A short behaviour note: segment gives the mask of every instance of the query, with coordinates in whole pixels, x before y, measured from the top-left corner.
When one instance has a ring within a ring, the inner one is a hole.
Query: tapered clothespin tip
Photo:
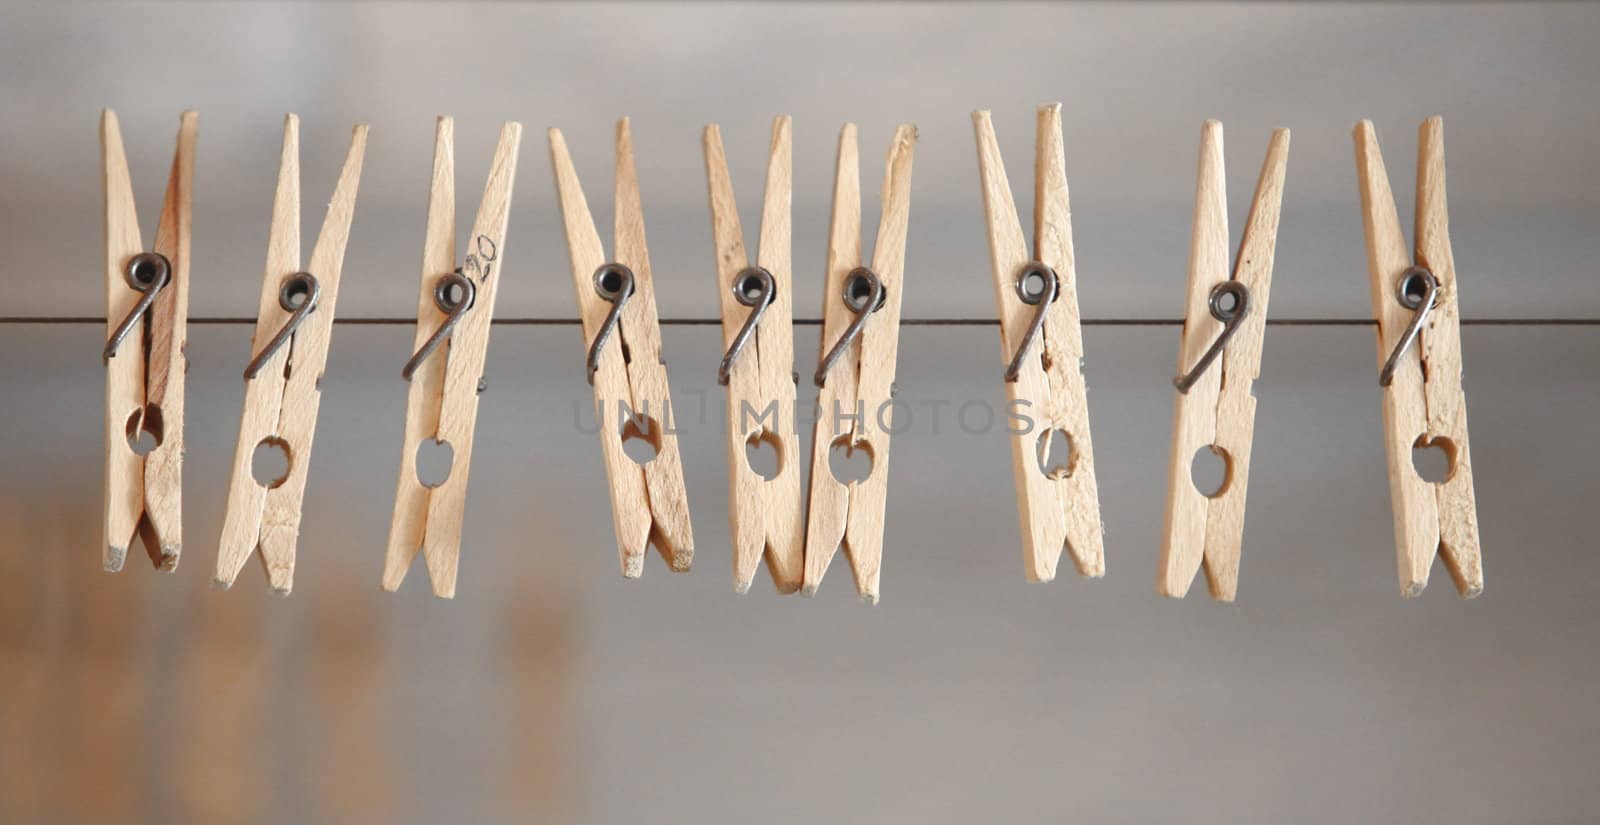
[[[105,572],[119,572],[124,568],[127,550],[127,547],[108,546],[106,555],[103,560],[103,568]]]

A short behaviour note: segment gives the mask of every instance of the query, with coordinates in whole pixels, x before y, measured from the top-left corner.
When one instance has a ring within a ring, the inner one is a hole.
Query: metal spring
[[[169,284],[171,279],[171,268],[169,260],[159,253],[147,252],[131,256],[124,270],[124,277],[130,287],[142,293],[141,297],[127,315],[114,330],[103,348],[102,361],[108,363],[157,298],[159,292]]]
[[[866,267],[857,267],[850,272],[845,280],[842,300],[855,316],[850,325],[823,358],[814,374],[814,384],[819,388],[823,386],[828,373],[843,354],[848,345],[860,335],[870,315],[882,308],[887,292],[878,276]]]
[[[586,361],[588,382],[593,386],[595,374],[598,370],[600,354],[609,338],[619,324],[621,313],[635,290],[635,276],[629,268],[619,263],[612,262],[603,265],[597,269],[593,277],[595,289],[599,297],[613,304],[589,348]]]
[[[433,299],[436,307],[447,316],[445,320],[403,366],[402,376],[406,381],[410,381],[416,369],[430,357],[452,333],[453,329],[474,305],[476,292],[475,284],[458,269],[442,276],[436,282],[433,292]]]
[[[1250,290],[1241,281],[1227,280],[1215,285],[1208,296],[1208,304],[1211,316],[1224,324],[1222,331],[1189,372],[1174,379],[1174,385],[1180,393],[1186,394],[1221,353],[1229,340],[1237,331],[1250,311]],[[1224,304],[1223,299],[1230,296],[1234,299],[1231,305]]]
[[[1040,261],[1033,261],[1026,264],[1017,277],[1016,290],[1019,298],[1024,304],[1038,307],[1014,355],[1004,373],[1005,383],[1013,383],[1017,381],[1026,356],[1042,329],[1048,308],[1059,296],[1060,284],[1059,277],[1053,269]],[[1030,289],[1030,284],[1041,287],[1036,291]]]
[[[739,304],[752,308],[746,320],[734,338],[720,363],[718,371],[718,384],[726,387],[729,383],[733,364],[746,345],[775,298],[776,290],[775,278],[767,269],[757,266],[742,269],[734,278],[731,289]]]
[[[268,360],[291,339],[296,330],[316,308],[320,297],[320,284],[314,275],[303,271],[292,274],[284,279],[279,292],[279,306],[292,314],[282,327],[258,354],[253,357],[244,371],[245,381],[253,380],[264,367]]]
[[[1401,305],[1414,311],[1413,317],[1380,372],[1380,386],[1387,387],[1391,384],[1401,356],[1410,348],[1418,336],[1423,324],[1436,303],[1439,283],[1436,277],[1426,267],[1412,266],[1402,273],[1397,282],[1397,299]]]

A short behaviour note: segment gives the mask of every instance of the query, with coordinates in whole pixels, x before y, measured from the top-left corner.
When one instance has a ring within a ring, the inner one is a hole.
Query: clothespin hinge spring
[[[870,315],[882,308],[886,295],[885,287],[876,274],[866,267],[856,267],[845,278],[842,300],[855,316],[850,325],[823,358],[814,374],[814,384],[819,388],[824,385],[827,375],[853,340],[860,336]]]
[[[1188,372],[1174,379],[1174,385],[1180,393],[1186,394],[1222,352],[1228,342],[1238,330],[1250,309],[1250,290],[1242,282],[1230,279],[1217,284],[1208,295],[1208,307],[1213,318],[1225,325],[1216,339]]]
[[[132,256],[125,267],[124,276],[129,286],[143,295],[110,336],[103,350],[102,356],[103,363],[107,363],[116,353],[125,339],[139,323],[157,298],[159,292],[169,284],[171,279],[171,264],[165,256],[154,252],[146,252]]]
[[[1023,338],[1005,371],[1004,377],[1005,383],[1014,383],[1018,380],[1025,358],[1041,332],[1049,306],[1060,296],[1060,278],[1052,268],[1039,261],[1033,261],[1024,266],[1017,278],[1016,289],[1019,298],[1024,304],[1037,307]]]
[[[316,277],[310,273],[302,271],[292,274],[284,279],[279,292],[279,306],[292,314],[277,333],[249,363],[244,372],[244,379],[248,381],[254,379],[278,350],[282,348],[292,337],[296,330],[317,307],[320,297],[320,285]]]
[[[588,382],[592,385],[599,366],[600,355],[607,341],[619,324],[622,311],[635,291],[635,277],[632,271],[624,265],[615,262],[605,264],[596,270],[593,279],[596,292],[600,297],[613,305],[596,335],[589,349],[586,361]]]
[[[423,363],[449,338],[454,327],[474,305],[476,294],[475,284],[459,268],[441,276],[436,283],[433,292],[433,299],[436,307],[447,316],[445,320],[404,365],[401,375],[406,381],[410,381],[416,369]]]
[[[747,344],[776,295],[776,281],[770,271],[756,265],[741,270],[732,281],[731,289],[738,304],[752,308],[746,320],[734,338],[720,363],[718,371],[718,383],[722,386],[728,386],[734,362]]]
[[[1391,384],[1401,356],[1412,346],[1419,334],[1422,326],[1436,304],[1439,285],[1437,278],[1426,267],[1412,266],[1402,273],[1397,282],[1397,299],[1402,306],[1414,311],[1413,317],[1380,372],[1380,386],[1387,387]]]

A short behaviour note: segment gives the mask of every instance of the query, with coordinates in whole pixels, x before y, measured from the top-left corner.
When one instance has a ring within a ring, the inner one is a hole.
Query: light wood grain
[[[1289,130],[1279,129],[1271,136],[1232,273],[1227,270],[1226,202],[1221,124],[1210,120],[1202,131],[1201,170],[1197,188],[1196,223],[1179,372],[1189,371],[1223,326],[1210,315],[1209,296],[1214,287],[1231,278],[1248,288],[1249,309],[1218,360],[1187,393],[1175,393],[1174,439],[1169,474],[1167,517],[1157,591],[1177,599],[1185,596],[1199,567],[1204,567],[1212,597],[1226,602],[1236,599],[1256,406],[1252,384],[1259,375],[1289,143]],[[1195,452],[1206,447],[1223,457],[1227,467],[1221,488],[1209,497],[1194,486],[1191,468]]]
[[[128,447],[125,429],[131,418],[143,415],[146,365],[144,336],[137,331],[126,338],[117,353],[106,365],[107,393],[105,412],[106,445],[104,567],[108,571],[120,571],[144,510],[143,460]],[[117,117],[109,108],[102,113],[101,137],[104,192],[107,306],[106,333],[110,335],[138,302],[141,293],[129,287],[122,273],[129,258],[143,251],[129,170]]]
[[[849,560],[860,598],[873,605],[879,600],[887,486],[894,374],[896,366],[916,127],[902,123],[890,144],[880,201],[882,205],[871,267],[883,284],[885,300],[863,329],[858,343],[846,351],[825,382],[818,399],[821,409],[814,435],[812,489],[809,511],[804,590],[814,594],[834,553],[842,548]],[[824,291],[824,352],[849,323],[849,313],[839,316],[847,275],[860,259],[859,176],[854,126],[848,124],[842,133],[828,259],[828,277]],[[845,486],[834,477],[828,465],[828,449],[841,438],[858,450],[864,444],[873,464],[866,479]],[[843,402],[836,410],[850,416],[852,408],[864,412],[845,430],[841,425],[850,419],[835,414],[834,402]],[[855,229],[841,228],[840,221],[852,219]],[[848,497],[841,513],[841,491]],[[853,384],[852,391],[836,385]]]
[[[1026,417],[1031,426],[1012,421],[1012,464],[1019,505],[1025,574],[1030,581],[1052,581],[1062,550],[1068,548],[1081,575],[1104,576],[1103,524],[1101,520],[1082,365],[1083,354],[1059,103],[1040,107],[1037,119],[1035,183],[1035,250],[1030,257],[988,111],[974,112],[973,117],[1001,334],[1001,362],[1008,365],[1024,338],[1037,309],[1023,302],[1016,291],[1018,273],[1032,260],[1037,259],[1057,272],[1060,294],[1047,311],[1045,323],[1015,382],[1006,383],[1010,411]],[[1047,476],[1040,466],[1041,442],[1046,452],[1057,431],[1066,432],[1072,457],[1065,472]]]
[[[1413,597],[1424,591],[1435,555],[1443,557],[1461,595],[1473,598],[1484,588],[1461,373],[1459,293],[1448,228],[1441,118],[1425,120],[1419,131],[1415,263],[1430,270],[1440,283],[1435,306],[1415,343],[1400,359],[1390,386],[1383,388],[1386,448],[1397,548],[1397,565],[1402,596]],[[1413,313],[1396,300],[1397,279],[1412,264],[1372,122],[1361,121],[1353,132],[1367,246],[1371,297],[1378,326],[1377,359],[1381,368],[1403,333]],[[1414,470],[1412,447],[1439,444],[1451,455],[1452,471],[1443,484],[1430,484]]]
[[[184,448],[184,383],[192,214],[192,181],[199,115],[191,110],[182,115],[153,251],[165,256],[171,267],[169,282],[157,295],[140,326],[129,335],[107,365],[105,537],[102,564],[109,571],[121,570],[135,531],[143,537],[147,552],[158,570],[176,570],[182,547],[181,471]],[[129,259],[143,251],[129,171],[116,114],[105,109],[101,126],[105,200],[107,283],[107,334],[114,330],[142,296],[123,277]],[[157,437],[157,446],[143,458],[132,451],[126,434],[130,424],[135,430],[148,429]]]
[[[621,314],[619,325],[602,350],[592,383],[623,575],[632,579],[641,575],[646,546],[654,545],[674,572],[688,571],[693,559],[693,538],[682,467],[672,416],[670,391],[663,357],[643,220],[642,202],[633,155],[629,122],[625,117],[617,124],[614,260],[634,272],[634,292]],[[558,128],[549,132],[559,203],[561,207],[584,334],[585,352],[613,306],[596,293],[592,277],[607,259],[564,138]],[[622,450],[624,417],[648,419],[655,456],[641,466]]]
[[[424,439],[436,438],[442,413],[445,362],[457,340],[452,336],[414,370],[408,387],[406,415],[395,501],[386,549],[382,588],[397,591],[417,554],[422,550],[426,529],[430,489],[421,483],[416,467],[417,449]],[[453,118],[441,116],[437,121],[423,248],[416,327],[412,347],[414,353],[443,326],[447,316],[438,310],[433,299],[436,281],[456,268],[456,225],[453,132]]]
[[[734,540],[734,590],[746,593],[763,556],[778,592],[791,593],[801,588],[804,566],[804,514],[801,509],[798,434],[793,417],[796,389],[793,355],[791,263],[792,121],[787,116],[774,119],[762,216],[758,264],[774,276],[774,296],[744,350],[731,366],[727,391],[730,530]],[[718,126],[706,126],[704,141],[713,238],[716,251],[716,286],[722,322],[724,350],[731,344],[752,310],[736,300],[734,286],[740,272],[749,265],[732,184]],[[777,474],[769,480],[752,470],[746,457],[746,446],[760,441],[778,452]],[[768,410],[774,411],[768,425],[761,422]]]
[[[802,589],[807,596],[815,593],[845,537],[850,501],[850,488],[836,479],[830,467],[830,452],[836,442],[852,450],[865,447],[857,437],[857,366],[861,344],[859,339],[849,343],[818,391],[808,491],[805,567]],[[848,273],[862,262],[861,204],[858,138],[855,124],[844,124],[839,138],[822,296],[822,326],[818,354],[819,360],[843,334],[853,316],[842,300]]]
[[[224,588],[231,585],[251,552],[258,549],[272,589],[286,595],[292,588],[295,555],[320,396],[320,384],[330,344],[344,254],[348,241],[366,145],[367,127],[359,124],[353,131],[351,143],[310,260],[309,272],[320,281],[320,301],[295,332],[290,341],[269,359],[259,374],[247,385],[215,578]],[[283,279],[299,271],[298,121],[292,114],[286,121],[284,152],[269,239],[269,252],[252,352],[258,352],[290,315],[278,304],[278,291]],[[281,483],[269,488],[260,486],[250,473],[255,446],[269,439],[281,444],[288,455],[288,473]]]
[[[408,400],[408,419],[394,516],[386,559],[384,588],[396,590],[420,547],[424,555],[435,595],[445,598],[454,596],[465,513],[467,481],[478,405],[495,299],[503,272],[507,228],[522,126],[515,122],[504,124],[468,245],[468,257],[461,270],[476,286],[475,302],[437,352],[415,372]],[[432,301],[434,281],[454,268],[454,202],[452,129],[448,118],[441,118],[437,137],[415,348],[432,335],[444,318]],[[416,472],[415,456],[425,438],[452,445],[452,465],[445,480],[433,490],[423,486]],[[417,386],[427,369],[427,385]]]

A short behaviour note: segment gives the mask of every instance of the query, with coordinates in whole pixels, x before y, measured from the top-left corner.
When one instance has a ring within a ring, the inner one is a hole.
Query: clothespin
[[[791,266],[792,120],[787,116],[774,119],[757,264],[749,263],[719,128],[715,123],[705,128],[704,143],[725,355],[719,367],[718,382],[727,388],[730,490],[729,517],[735,548],[733,559],[735,590],[746,593],[763,555],[777,590],[789,594],[801,588],[804,569],[804,514],[801,509],[798,435],[794,420],[797,378],[793,356]],[[777,474],[769,480],[752,469],[745,456],[747,446],[762,444],[776,451]]]
[[[463,262],[457,267],[452,118],[440,117],[437,123],[414,353],[401,372],[409,382],[407,418],[395,504],[387,548],[383,588],[396,591],[419,550],[423,553],[436,596],[448,598],[454,595],[466,498],[467,483],[479,395],[485,387],[483,373],[497,286],[503,273],[505,240],[521,133],[520,123],[504,124]],[[417,452],[425,439],[451,446],[452,465],[444,481],[430,488],[418,476]]]
[[[1462,385],[1459,294],[1449,235],[1442,118],[1425,119],[1419,130],[1414,255],[1409,255],[1373,124],[1363,120],[1354,128],[1354,139],[1369,267],[1371,298],[1377,323],[1379,382],[1383,389],[1388,468],[1396,538],[1399,579],[1403,597],[1417,596],[1425,589],[1435,554],[1441,555],[1461,595],[1470,598],[1481,594],[1484,585],[1464,396]],[[1446,480],[1433,484],[1418,475],[1411,457],[1414,447],[1439,447],[1451,462]]]
[[[300,270],[299,119],[291,114],[286,117],[281,161],[269,232],[269,246],[251,359],[244,372],[246,390],[215,576],[216,583],[229,588],[252,551],[258,550],[272,588],[283,595],[291,591],[297,539],[324,369],[333,325],[341,269],[357,195],[368,130],[366,124],[354,127],[351,144],[311,257],[309,270]],[[285,472],[269,483],[258,483],[252,473],[255,451],[262,446],[279,449],[288,463]]]
[[[1034,249],[1029,253],[988,111],[973,113],[1001,332],[1002,358],[1007,365],[1003,376],[1012,411],[1024,411],[1043,428],[1014,428],[1011,443],[1027,578],[1032,581],[1052,581],[1062,549],[1069,548],[1079,573],[1091,577],[1104,576],[1103,525],[1100,514],[1082,364],[1083,353],[1059,103],[1037,109]],[[1045,470],[1044,462],[1056,437],[1068,439],[1069,456],[1066,466]]]
[[[136,532],[158,570],[173,571],[179,562],[182,547],[181,474],[184,445],[184,383],[192,209],[192,178],[199,115],[191,110],[181,114],[176,149],[153,248],[148,252],[142,244],[128,165],[116,114],[108,109],[102,113],[101,130],[105,209],[108,340],[102,354],[107,368],[105,549],[102,561],[105,571],[120,571]],[[142,456],[131,443],[147,433],[156,445]]]
[[[1231,602],[1236,596],[1256,404],[1252,386],[1259,374],[1271,278],[1290,136],[1286,128],[1272,133],[1236,259],[1230,273],[1222,123],[1210,119],[1202,128],[1184,327],[1180,347],[1164,539],[1157,589],[1164,595],[1182,599],[1203,562],[1212,598]],[[1207,447],[1227,464],[1222,485],[1208,496],[1195,487],[1191,470],[1194,454]]]
[[[687,572],[693,558],[693,539],[680,455],[671,419],[672,410],[646,242],[641,198],[633,155],[629,120],[624,117],[617,125],[614,258],[608,261],[560,129],[550,129],[549,139],[587,351],[586,366],[594,394],[623,575],[634,579],[642,574],[646,546],[653,544],[675,572]],[[656,454],[641,465],[623,451],[624,439],[644,441]]]
[[[862,265],[860,174],[856,125],[844,125],[839,141],[823,300],[822,357],[813,378],[819,388],[817,420],[814,424],[803,591],[814,595],[835,553],[844,546],[861,600],[875,605],[879,595],[892,409],[916,127],[900,124],[889,149],[881,198],[882,204],[871,269]],[[862,452],[872,466],[863,481],[839,481],[830,467],[830,451]]]

